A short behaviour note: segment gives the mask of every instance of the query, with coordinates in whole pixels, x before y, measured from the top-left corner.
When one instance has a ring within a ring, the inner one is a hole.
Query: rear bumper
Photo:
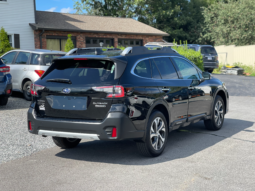
[[[7,97],[11,96],[12,90],[12,83],[0,83],[0,95],[3,96],[7,96]],[[11,90],[11,93],[7,94],[7,90]]]
[[[28,122],[31,122],[32,131],[29,130],[29,123],[28,126],[28,131],[33,134],[48,136],[52,136],[70,138],[90,139],[101,140],[116,140],[137,139],[141,139],[144,135],[144,131],[140,131],[136,129],[133,123],[126,114],[119,112],[113,112],[108,114],[105,120],[99,122],[80,120],[71,119],[49,118],[42,118],[36,117],[34,109],[30,107],[27,114],[28,116]],[[116,127],[117,131],[117,137],[115,138],[111,137],[111,132],[113,127]]]
[[[215,62],[204,62],[204,68],[207,69],[214,69],[219,67],[219,61]]]

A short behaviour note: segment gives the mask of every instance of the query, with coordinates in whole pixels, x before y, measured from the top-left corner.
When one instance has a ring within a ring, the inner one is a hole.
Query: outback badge
[[[62,91],[63,92],[61,93],[68,94],[72,91],[71,90],[70,88],[64,88]]]

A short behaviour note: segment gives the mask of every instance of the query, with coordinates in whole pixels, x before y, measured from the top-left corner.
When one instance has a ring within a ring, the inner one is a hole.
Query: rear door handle
[[[23,71],[27,71],[27,69],[25,68],[23,68]]]
[[[187,88],[190,90],[193,90],[195,88],[191,86]]]

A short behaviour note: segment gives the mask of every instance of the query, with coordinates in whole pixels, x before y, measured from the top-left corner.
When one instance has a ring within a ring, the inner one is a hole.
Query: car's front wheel
[[[2,106],[7,105],[8,101],[8,97],[4,96],[0,96],[0,105]]]
[[[213,108],[212,119],[206,120],[204,121],[205,127],[209,130],[217,130],[221,129],[222,126],[224,122],[225,110],[224,102],[221,96],[216,96],[216,97]]]
[[[77,147],[76,146],[80,143],[81,139],[69,138],[53,137],[51,138],[53,138],[53,142],[58,146],[65,149]]]
[[[164,115],[159,111],[154,111],[149,118],[146,130],[146,134],[145,141],[141,141],[136,143],[139,151],[145,156],[154,157],[161,155],[166,145],[168,137],[168,126]]]

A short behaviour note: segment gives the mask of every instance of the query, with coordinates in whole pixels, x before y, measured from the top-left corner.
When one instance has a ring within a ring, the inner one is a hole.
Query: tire
[[[208,69],[208,72],[211,73],[212,73],[214,69]]]
[[[163,151],[166,145],[168,137],[168,126],[164,115],[159,111],[155,110],[156,111],[153,111],[148,121],[148,123],[146,129],[145,141],[136,142],[138,150],[139,150],[142,155],[149,157],[156,157],[162,154]],[[153,133],[156,131],[156,124],[157,126],[157,133]],[[162,124],[162,127],[160,131],[159,128],[161,127]],[[154,134],[156,136],[150,136]],[[164,142],[161,141],[164,140]]]
[[[58,146],[65,149],[73,148],[75,147],[80,143],[81,139],[64,138],[58,137],[52,137],[54,143]]]
[[[23,86],[23,93],[24,97],[27,101],[31,101],[32,99],[31,93],[30,90],[32,82],[31,81],[27,81]]]
[[[214,131],[219,130],[221,129],[224,122],[225,111],[225,107],[224,102],[221,96],[217,96],[214,103],[213,108],[213,110],[212,119],[206,120],[204,120],[205,127],[209,130],[213,130]]]
[[[4,96],[0,96],[0,106],[4,106],[7,105],[8,101],[8,97]]]

